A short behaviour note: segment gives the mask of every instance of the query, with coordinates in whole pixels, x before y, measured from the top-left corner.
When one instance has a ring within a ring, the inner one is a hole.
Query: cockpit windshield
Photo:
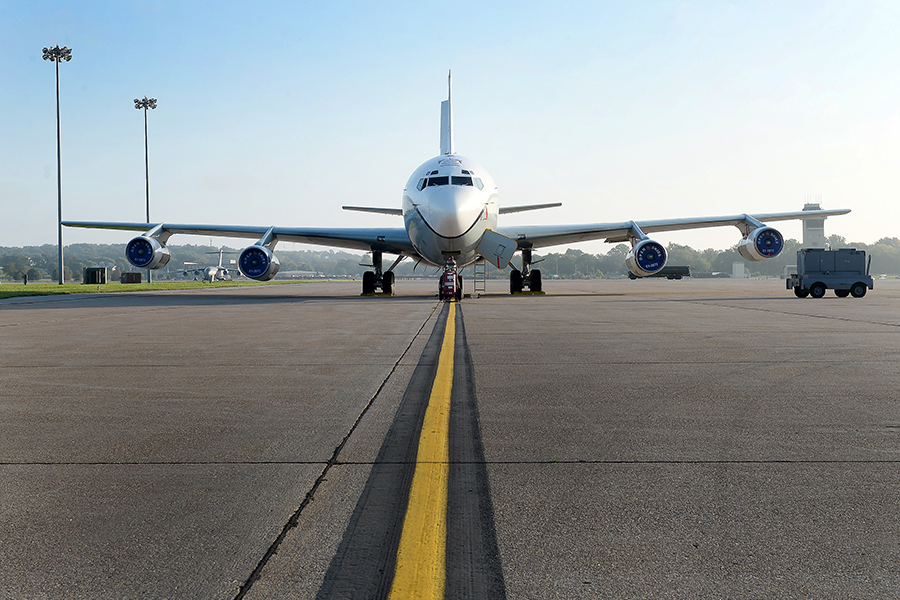
[[[474,178],[470,175],[451,176],[430,176],[419,180],[416,187],[420,191],[426,187],[451,185],[462,186],[473,186],[482,189],[483,185],[479,178]]]

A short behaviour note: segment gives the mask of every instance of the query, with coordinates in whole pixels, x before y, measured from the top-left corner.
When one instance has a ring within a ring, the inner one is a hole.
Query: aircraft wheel
[[[530,272],[530,291],[535,292],[542,292],[542,282],[541,271],[535,269]]]
[[[363,273],[362,290],[362,294],[373,294],[375,291],[375,273],[372,271],[367,271]]]
[[[809,290],[806,288],[799,287],[795,287],[793,288],[795,295],[799,298],[806,298],[809,294]]]
[[[517,293],[522,292],[523,288],[523,280],[522,273],[516,269],[512,269],[510,275],[510,293],[513,294]]]
[[[461,301],[463,297],[463,278],[459,275],[457,275],[457,288],[455,297],[457,302]]]
[[[383,274],[382,290],[383,294],[388,295],[393,295],[394,289],[394,281],[395,279],[393,271],[388,271]]]
[[[860,298],[866,295],[867,287],[864,283],[858,282],[851,286],[850,293],[854,298]]]
[[[809,291],[810,295],[814,298],[820,298],[824,297],[827,288],[824,284],[820,282],[816,282],[810,286]]]
[[[834,292],[837,297],[844,298],[848,296],[851,290],[835,289]]]

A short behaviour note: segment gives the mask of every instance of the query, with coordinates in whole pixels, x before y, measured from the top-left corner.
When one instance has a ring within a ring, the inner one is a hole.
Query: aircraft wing
[[[851,209],[838,209],[834,210],[818,210],[781,213],[764,213],[749,215],[745,214],[715,217],[685,218],[576,225],[543,225],[498,227],[495,232],[517,241],[519,247],[531,247],[536,248],[595,240],[603,240],[610,243],[629,242],[633,224],[646,233],[715,227],[732,225],[738,227],[745,223],[748,216],[761,222],[818,218],[822,218],[849,213]]]
[[[281,227],[210,225],[160,223],[156,224],[111,222],[64,221],[63,225],[71,227],[146,232],[159,226],[161,236],[167,237],[174,234],[183,234],[258,239],[272,230],[272,234],[278,241],[304,243],[367,251],[374,250],[396,255],[418,256],[404,228],[303,228]]]

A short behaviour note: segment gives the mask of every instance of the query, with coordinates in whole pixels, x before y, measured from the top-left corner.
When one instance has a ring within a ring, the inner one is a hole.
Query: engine
[[[639,277],[649,276],[661,270],[666,265],[666,252],[664,247],[659,243],[649,239],[644,239],[633,247],[626,256],[625,261],[628,268],[633,274]]]
[[[758,261],[772,258],[778,255],[783,250],[784,242],[782,234],[778,231],[770,227],[760,227],[750,232],[746,237],[744,237],[738,245],[738,251],[743,258],[750,261]]]
[[[162,244],[156,239],[144,236],[140,236],[133,239],[126,245],[125,254],[127,259],[133,266],[144,269],[149,269],[153,270],[162,268],[168,263],[171,257],[169,249]]]
[[[275,255],[267,248],[263,246],[254,245],[246,248],[242,251],[239,257],[239,267],[241,272],[248,278],[260,281],[268,281],[275,277],[280,268],[280,263]]]

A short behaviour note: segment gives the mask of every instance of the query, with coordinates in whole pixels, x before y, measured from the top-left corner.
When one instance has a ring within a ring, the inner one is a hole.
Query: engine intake
[[[171,257],[169,249],[162,244],[156,239],[144,236],[140,236],[131,240],[126,246],[125,252],[126,258],[132,265],[138,268],[155,270],[164,267],[169,261]]]
[[[263,246],[254,245],[246,248],[242,251],[239,257],[239,267],[241,272],[248,278],[260,281],[268,281],[275,277],[280,268],[280,263],[276,256],[267,248]]]
[[[665,248],[659,243],[653,240],[645,239],[640,242],[633,247],[626,256],[625,261],[628,268],[633,274],[639,277],[645,277],[659,272],[666,264],[667,257]]]
[[[784,247],[784,242],[782,234],[773,228],[769,227],[760,227],[750,232],[746,237],[744,237],[738,245],[738,251],[743,258],[750,261],[759,261],[772,258],[780,254]]]

